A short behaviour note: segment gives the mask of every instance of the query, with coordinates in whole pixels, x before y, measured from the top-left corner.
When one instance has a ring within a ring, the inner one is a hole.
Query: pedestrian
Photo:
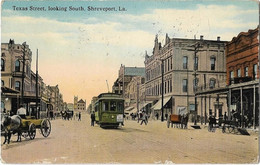
[[[146,120],[147,116],[146,118],[147,114],[143,112],[142,115],[142,119],[141,117],[142,120],[140,125],[144,124],[142,123],[144,122],[146,126],[147,124]]]
[[[20,105],[20,107],[17,111],[17,115],[19,115],[22,119],[26,119],[26,109],[22,106],[24,105]]]
[[[157,112],[156,115],[155,114],[157,121],[159,117],[159,114]]]
[[[224,121],[227,121],[227,115],[225,111],[224,117]]]
[[[140,119],[141,120],[142,120],[143,114],[142,112],[139,112],[138,117],[138,124]]]
[[[165,113],[165,116],[167,122],[168,117],[168,113]]]
[[[81,112],[79,112],[78,119],[78,121],[81,121]]]
[[[94,126],[95,117],[95,113],[93,111],[91,114],[91,126]]]

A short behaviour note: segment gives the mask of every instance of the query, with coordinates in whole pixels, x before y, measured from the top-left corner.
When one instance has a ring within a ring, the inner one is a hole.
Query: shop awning
[[[2,86],[1,89],[1,93],[12,93],[16,94],[20,92],[16,90],[8,87]]]
[[[132,106],[129,107],[128,107],[124,110],[126,111],[130,111],[135,108]]]
[[[142,104],[140,104],[140,108],[138,109],[142,109],[147,106],[147,105],[152,103],[151,100],[150,102],[146,102]]]
[[[162,106],[161,102],[162,104],[162,99],[160,99],[156,104],[151,107],[151,109],[158,110],[160,110]],[[171,96],[167,97],[166,96],[163,100],[163,106],[164,106],[168,103],[171,98]]]

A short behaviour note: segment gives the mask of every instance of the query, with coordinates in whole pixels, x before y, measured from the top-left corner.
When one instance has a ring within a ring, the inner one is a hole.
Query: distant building
[[[67,103],[67,108],[71,111],[75,110],[74,109],[74,104],[72,103]]]
[[[78,96],[74,96],[74,110],[78,109],[77,108],[78,98]]]
[[[77,110],[85,111],[86,109],[86,101],[83,101],[81,98],[77,103]]]
[[[143,67],[126,67],[123,65],[121,65],[119,71],[118,77],[114,84],[112,88],[112,92],[115,93],[123,95],[124,94],[128,84],[129,84],[133,77],[137,76],[141,76],[144,77],[145,75],[145,68]]]

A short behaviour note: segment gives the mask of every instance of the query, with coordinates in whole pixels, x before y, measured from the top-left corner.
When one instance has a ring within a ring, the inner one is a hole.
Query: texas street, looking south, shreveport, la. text
[[[64,7],[66,6],[50,6],[46,7],[32,6],[12,6],[13,11],[61,11],[65,12],[70,11],[88,11],[105,12],[122,11],[126,11],[128,10],[124,7],[119,6],[117,7],[99,7],[89,6],[85,7],[81,6],[76,7],[72,6]]]

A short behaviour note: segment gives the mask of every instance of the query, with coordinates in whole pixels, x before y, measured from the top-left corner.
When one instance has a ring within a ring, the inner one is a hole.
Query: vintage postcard
[[[1,0],[1,163],[8,164],[153,164],[259,164],[259,1],[255,0],[141,0],[74,0]]]

